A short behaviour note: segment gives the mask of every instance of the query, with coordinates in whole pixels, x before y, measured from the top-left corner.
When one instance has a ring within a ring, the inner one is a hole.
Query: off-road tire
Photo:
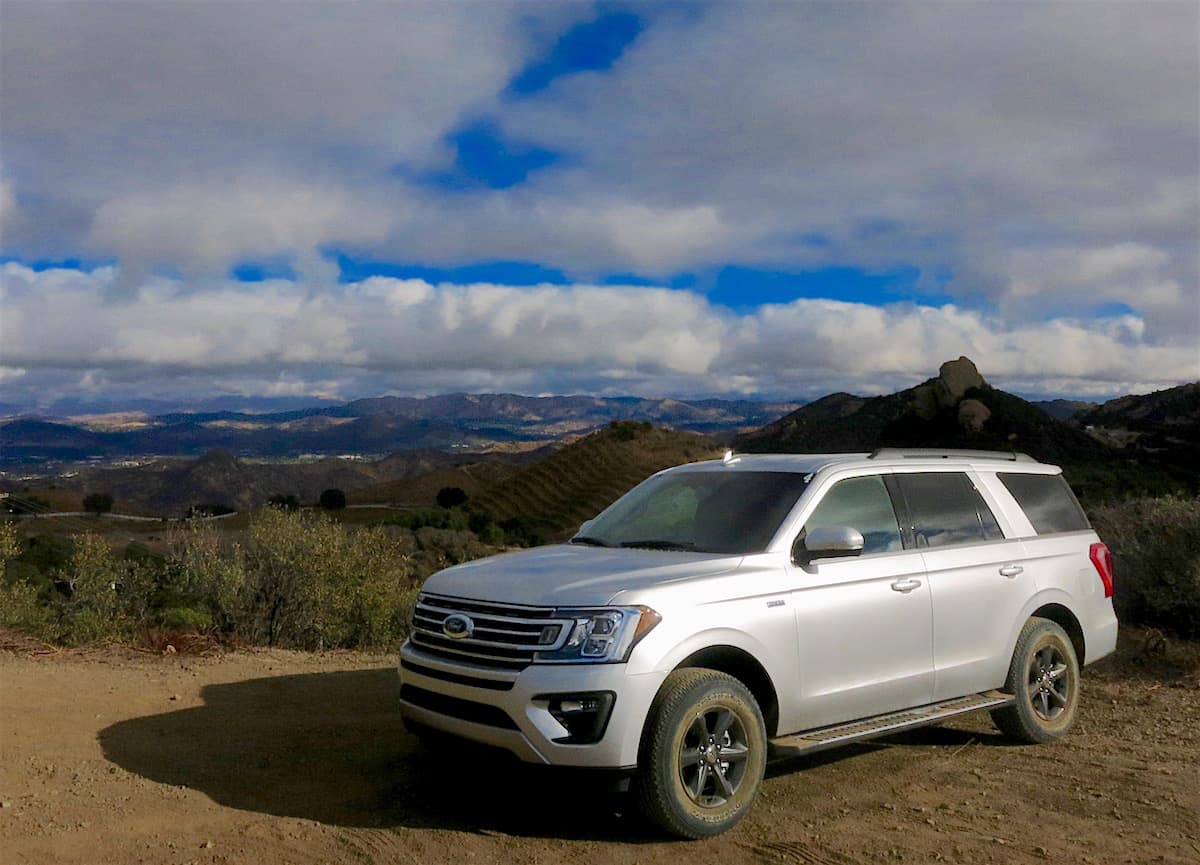
[[[1079,690],[1079,665],[1071,640],[1063,629],[1051,620],[1034,617],[1025,624],[1017,641],[1004,690],[1016,696],[1014,703],[990,713],[995,724],[1009,739],[1028,744],[1047,743],[1062,737],[1073,724],[1077,713]]]
[[[765,769],[767,749],[766,731],[760,708],[749,690],[734,677],[710,669],[692,668],[671,672],[652,704],[645,727],[632,792],[642,814],[657,827],[673,835],[691,839],[710,837],[730,829],[745,816],[754,800]]]

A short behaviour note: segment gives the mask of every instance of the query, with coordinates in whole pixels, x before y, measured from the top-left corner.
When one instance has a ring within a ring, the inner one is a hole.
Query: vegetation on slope
[[[524,529],[540,540],[558,539],[566,536],[632,487],[654,473],[670,466],[719,456],[720,451],[709,438],[696,434],[654,428],[648,423],[614,422],[610,427],[581,439],[482,492],[470,503],[474,509],[488,513],[503,526],[521,520]]]
[[[1200,498],[1162,497],[1137,499],[1092,509],[1090,515],[1097,531],[1113,551],[1115,574],[1114,602],[1123,621],[1150,625],[1193,638],[1200,637]]]

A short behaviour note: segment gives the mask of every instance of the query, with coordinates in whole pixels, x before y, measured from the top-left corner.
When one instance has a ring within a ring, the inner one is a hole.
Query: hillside
[[[711,439],[696,434],[652,428],[648,425],[625,422],[592,434],[523,469],[507,479],[485,490],[472,500],[473,507],[491,513],[499,522],[518,518],[546,539],[564,537],[636,484],[655,472],[673,465],[719,456],[721,451]]]
[[[1080,423],[1108,429],[1128,430],[1151,439],[1160,447],[1190,442],[1195,445],[1200,439],[1200,381],[1148,394],[1119,397],[1076,416]]]
[[[114,497],[117,511],[179,517],[195,504],[219,504],[239,511],[262,505],[274,494],[296,495],[302,502],[314,503],[324,489],[335,488],[350,492],[390,481],[411,478],[461,463],[462,457],[434,451],[409,451],[373,461],[329,458],[305,463],[254,463],[239,459],[228,451],[216,449],[195,460],[160,460],[134,467],[84,470],[74,477],[56,479],[57,490],[74,492],[77,499],[88,492],[104,492]],[[41,495],[35,487],[30,494]]]
[[[842,393],[830,395],[800,408],[768,426],[737,438],[736,448],[750,452],[788,452],[869,451],[882,446],[964,448],[1026,452],[1040,460],[1063,466],[1077,491],[1094,498],[1190,490],[1196,486],[1196,472],[1181,470],[1179,463],[1166,463],[1114,448],[1084,430],[1079,424],[1057,420],[1034,404],[991,386],[967,357],[942,364],[938,375],[915,387],[889,395],[867,398]],[[1178,417],[1178,403],[1190,405],[1187,394],[1160,401],[1171,408],[1164,416]],[[1154,416],[1148,409],[1138,415]]]
[[[348,494],[348,502],[352,504],[385,504],[431,506],[436,503],[437,494],[442,488],[455,487],[462,489],[470,499],[475,499],[483,490],[509,479],[520,470],[520,465],[492,460],[484,462],[472,462],[458,466],[435,469],[417,476],[393,480],[371,486]]]
[[[757,431],[737,438],[738,448],[749,451],[840,451],[871,450],[879,446],[970,448],[1020,450],[1047,461],[1069,460],[1105,455],[1106,449],[1077,428],[1056,420],[1033,404],[989,385],[968,357],[942,364],[938,375],[918,386],[886,396],[864,398],[838,393],[820,399]]]
[[[1058,399],[1043,401],[1039,401],[1032,403],[1054,419],[1062,421],[1073,421],[1080,415],[1097,407],[1097,403],[1079,400]]]
[[[1076,417],[1077,422],[1087,427],[1092,435],[1117,447],[1124,456],[1188,478],[1194,488],[1200,489],[1200,381],[1144,395],[1119,397]]]

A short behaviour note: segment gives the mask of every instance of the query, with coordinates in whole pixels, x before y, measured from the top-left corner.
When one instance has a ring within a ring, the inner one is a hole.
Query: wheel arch
[[[714,645],[697,650],[678,663],[674,669],[693,668],[705,668],[719,671],[736,678],[746,686],[758,703],[766,728],[768,737],[776,736],[779,719],[779,707],[778,696],[770,675],[757,659],[747,651],[731,645]]]
[[[1044,604],[1031,613],[1031,617],[1038,617],[1050,620],[1062,627],[1070,639],[1079,664],[1082,666],[1086,657],[1086,642],[1083,628],[1075,614],[1067,607],[1061,604],[1052,602]]]

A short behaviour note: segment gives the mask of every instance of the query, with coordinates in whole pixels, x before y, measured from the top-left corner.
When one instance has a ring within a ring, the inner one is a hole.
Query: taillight
[[[1105,597],[1110,599],[1113,595],[1114,577],[1112,555],[1106,544],[1098,542],[1090,545],[1089,556],[1103,584]]]

